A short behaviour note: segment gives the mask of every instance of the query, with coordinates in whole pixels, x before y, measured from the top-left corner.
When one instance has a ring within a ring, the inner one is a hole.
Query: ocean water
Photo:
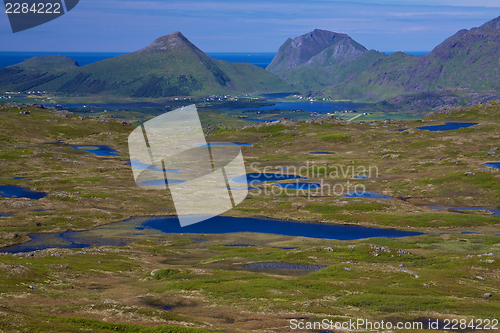
[[[25,60],[36,56],[59,55],[63,55],[72,58],[77,61],[80,66],[84,66],[93,63],[106,59],[115,57],[126,54],[126,52],[0,52],[0,68],[2,68],[23,62]],[[276,53],[206,53],[210,56],[215,59],[231,62],[247,62],[260,67],[265,68],[270,64]]]
[[[59,55],[63,55],[72,58],[77,61],[80,66],[82,66],[106,59],[122,55],[127,53],[96,52],[29,52],[0,52],[0,68],[2,68],[22,62],[27,59],[38,56]]]
[[[93,63],[106,59],[126,54],[128,52],[37,52],[34,51],[30,52],[0,52],[0,68],[2,68],[19,63],[34,56],[62,55],[72,58],[77,61],[80,66],[84,66]],[[222,52],[209,52],[208,55],[215,59],[231,62],[246,62],[260,67],[265,68],[271,63],[275,55],[273,52],[261,53],[240,53],[236,52],[232,53]],[[405,53],[417,56],[421,56],[430,52],[426,51],[412,51],[410,52],[403,52]],[[383,52],[389,55],[395,52]]]

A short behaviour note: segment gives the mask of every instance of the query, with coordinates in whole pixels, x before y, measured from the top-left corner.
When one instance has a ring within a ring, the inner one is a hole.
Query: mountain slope
[[[380,100],[402,94],[426,91],[434,91],[442,89],[450,89],[465,88],[478,91],[500,90],[500,18],[496,18],[480,27],[469,30],[461,30],[436,47],[429,54],[419,57],[415,57],[401,53],[395,53],[388,57],[382,58],[366,68],[366,70],[348,77],[345,81],[322,91],[319,95],[337,98],[352,98],[370,100]]]
[[[284,80],[298,89],[307,90],[319,90],[343,81],[350,75],[364,71],[367,66],[386,55],[375,51],[369,51],[364,47],[345,34],[316,29],[309,33],[293,39],[288,39],[280,48],[272,63],[265,69],[277,74]]]
[[[339,63],[326,67],[313,68],[311,67],[301,67],[286,71],[278,74],[281,79],[290,84],[296,89],[308,91],[321,90],[345,81],[351,75],[365,71],[367,67],[376,61],[387,56],[383,53],[372,50],[370,50],[353,59],[349,59]]]
[[[285,83],[275,75],[260,68],[247,63],[236,64],[213,59],[204,53],[178,31],[169,35],[159,38],[144,48],[135,52],[84,66],[69,68],[63,73],[51,71],[35,70],[36,75],[47,78],[42,82],[34,82],[26,73],[26,69],[19,64],[0,71],[0,87],[20,91],[29,85],[31,89],[70,93],[107,94],[137,97],[161,97],[172,96],[205,95],[223,93],[248,93],[260,90],[278,89],[286,87]],[[21,79],[16,81],[6,82],[6,78],[12,75],[14,70]]]
[[[28,59],[16,65],[0,69],[0,87],[6,91],[24,91],[31,90],[32,88],[41,86],[62,76],[66,72],[79,67],[78,63],[73,59],[63,56],[46,56],[44,57],[36,57]]]
[[[280,48],[277,54],[271,63],[266,69],[271,72],[278,73],[301,67],[309,67],[314,68],[331,66],[344,61],[354,59],[368,50],[353,40],[348,35],[317,29],[307,34],[298,37],[294,39],[288,39]]]

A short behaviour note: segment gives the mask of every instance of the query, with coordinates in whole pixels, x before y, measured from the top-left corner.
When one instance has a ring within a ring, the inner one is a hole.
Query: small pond
[[[458,129],[470,127],[479,124],[477,123],[457,123],[454,122],[450,123],[446,123],[442,125],[436,125],[428,126],[416,127],[421,130],[436,131],[443,131],[456,130]]]
[[[74,149],[89,152],[94,154],[98,156],[111,156],[119,154],[116,150],[109,146],[105,145],[71,145]]]
[[[434,206],[430,206],[429,209],[439,210],[443,210],[452,212],[467,211],[488,211],[494,213],[490,215],[488,216],[496,216],[500,215],[500,209],[494,209],[479,207],[450,207]]]
[[[0,185],[0,197],[9,198],[26,198],[38,200],[47,196],[47,193],[43,192],[36,192],[26,188],[20,186],[14,185]]]
[[[307,178],[294,175],[283,174],[279,173],[248,173],[248,174],[236,177],[231,178],[232,181],[239,184],[244,184],[248,183],[249,185],[271,181],[280,181],[294,179],[305,179]]]
[[[493,163],[488,163],[482,165],[489,167],[500,169],[500,162],[491,162]]]

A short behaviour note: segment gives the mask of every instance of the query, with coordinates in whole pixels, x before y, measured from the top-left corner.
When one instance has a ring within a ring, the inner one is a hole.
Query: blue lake
[[[335,154],[334,152],[318,151],[316,152],[311,152],[308,154],[322,155],[331,154]]]
[[[461,211],[459,210],[466,211],[489,211],[493,213],[493,214],[489,216],[499,216],[500,214],[500,209],[494,209],[479,207],[448,207],[434,206],[430,206],[429,209],[441,210],[452,211],[450,212],[457,211]]]
[[[248,174],[236,177],[230,179],[235,182],[240,184],[244,184],[248,183],[250,185],[270,181],[278,181],[294,179],[305,179],[307,178],[294,175],[283,174],[261,173],[248,173]]]
[[[363,192],[357,192],[359,193],[354,192],[350,194],[344,195],[344,197],[355,198],[361,198],[380,199],[393,199],[394,197],[384,195],[376,192],[369,191],[365,191]]]
[[[248,110],[273,110],[277,109],[296,110],[303,110],[307,112],[325,113],[348,109],[355,109],[361,107],[366,106],[366,104],[351,103],[337,103],[315,102],[278,102],[271,106],[266,106],[246,108],[235,108],[229,110],[239,110],[243,111]]]
[[[218,216],[181,228],[178,218],[174,216],[166,216],[163,217],[135,218],[95,229],[102,230],[105,234],[106,229],[116,230],[118,229],[129,230],[131,222],[140,221],[133,229],[138,232],[146,229],[162,233],[224,234],[229,233],[248,232],[307,237],[324,239],[353,240],[375,237],[395,238],[421,235],[422,233],[392,229],[372,228],[358,226],[340,225],[333,225],[317,223],[304,223],[271,219],[257,218],[241,218]],[[110,239],[98,237],[88,231],[76,232],[69,231],[65,233],[28,235],[33,241],[0,249],[0,252],[27,252],[57,247],[62,248],[80,248],[92,246],[122,246],[137,239],[130,238],[126,239]]]
[[[13,214],[0,214],[0,217],[8,217],[13,216]]]
[[[493,163],[488,163],[482,165],[494,168],[500,168],[500,162],[491,162]]]
[[[44,192],[36,192],[29,189],[14,185],[0,185],[0,197],[9,198],[26,198],[35,199],[37,200],[43,198],[48,194]]]
[[[243,265],[243,268],[259,270],[278,269],[297,270],[316,271],[328,267],[326,266],[304,266],[300,265],[290,264],[275,262],[263,262],[265,263],[261,263],[249,264]]]
[[[458,129],[470,127],[479,124],[477,123],[457,123],[454,122],[450,123],[446,123],[443,125],[438,125],[428,126],[416,127],[421,130],[436,131],[441,131],[456,130]]]
[[[239,218],[222,216],[218,216],[201,222],[184,227],[180,227],[177,217],[160,217],[148,218],[142,225],[147,228],[155,229],[165,233],[187,233],[220,234],[240,232],[251,232],[316,238],[329,239],[350,240],[374,237],[380,237],[393,238],[420,235],[422,233],[389,229],[371,228],[356,226],[334,225],[315,223],[304,223],[271,219],[257,218]]]
[[[273,185],[274,186],[280,187],[285,189],[304,190],[313,190],[320,189],[321,185],[318,183],[298,182],[294,182],[296,183],[284,183]]]
[[[98,156],[111,156],[119,154],[116,150],[109,146],[103,145],[71,145],[74,149],[79,150],[80,150],[92,153]]]
[[[365,176],[354,176],[354,179],[369,179],[369,177]]]
[[[260,122],[264,122],[271,121],[269,122],[278,121],[281,119],[250,119],[246,118],[243,120],[252,121]]]
[[[251,146],[253,145],[249,143],[231,142],[233,143],[219,142],[214,142],[210,143],[202,144],[197,144],[197,146],[204,147],[220,147],[236,145],[239,146]]]
[[[269,94],[262,94],[261,96],[267,99],[276,99],[285,98],[293,94],[291,93],[271,93]]]
[[[40,234],[28,235],[32,240],[28,242],[4,248],[0,248],[0,252],[16,253],[21,252],[29,252],[37,250],[41,250],[51,248],[82,248],[96,246],[123,246],[130,240],[113,239],[109,239],[97,237],[85,237],[85,232],[78,232],[68,231],[64,233],[52,234]]]

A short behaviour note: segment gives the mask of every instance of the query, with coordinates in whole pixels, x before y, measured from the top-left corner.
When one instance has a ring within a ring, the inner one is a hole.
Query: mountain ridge
[[[402,94],[407,94],[444,89],[466,88],[476,91],[500,91],[500,17],[497,17],[476,28],[460,30],[435,47],[429,54],[418,57],[399,52],[394,53],[389,56],[373,50],[363,52],[344,59],[340,58],[336,64],[325,66],[318,65],[308,66],[298,61],[294,64],[287,64],[287,70],[275,71],[283,80],[304,91],[314,91],[313,95],[321,97],[367,101],[379,101]],[[283,50],[290,48],[290,38],[280,48],[282,54],[274,58],[278,63],[286,61]],[[304,38],[307,34],[299,37]],[[328,50],[329,46],[322,51]]]
[[[277,74],[300,67],[324,67],[338,63],[350,58],[356,57],[367,51],[365,47],[356,42],[348,35],[319,29],[316,29],[311,32],[300,36],[293,39],[289,38],[279,49],[275,57],[269,66],[265,69]]]
[[[219,94],[244,93],[252,93],[256,91],[273,91],[288,86],[275,75],[259,67],[246,63],[236,64],[214,59],[207,55],[192,43],[181,32],[175,32],[168,35],[160,37],[140,50],[80,67],[76,66],[57,71],[53,69],[23,67],[22,63],[0,70],[0,87],[6,90],[16,91],[39,90],[67,93],[104,94],[137,97],[152,97],[193,96]],[[68,62],[69,57],[59,58],[63,62]],[[51,62],[47,59],[39,59],[38,62]],[[28,63],[35,61],[28,59]]]

